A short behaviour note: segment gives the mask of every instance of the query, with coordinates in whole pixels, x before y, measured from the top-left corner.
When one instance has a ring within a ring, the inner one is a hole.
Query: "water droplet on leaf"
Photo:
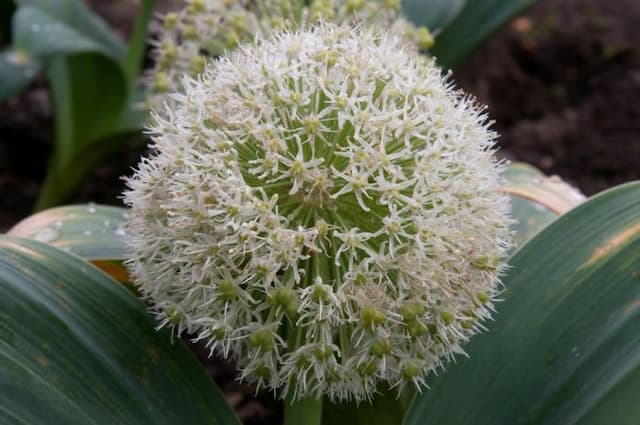
[[[54,228],[50,227],[45,227],[36,231],[31,235],[33,239],[41,242],[48,243],[52,242],[60,236],[60,232]]]

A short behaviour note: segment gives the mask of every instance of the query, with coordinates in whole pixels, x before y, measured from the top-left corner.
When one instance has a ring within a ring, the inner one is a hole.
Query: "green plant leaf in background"
[[[111,32],[106,24],[96,15],[90,12],[83,2],[72,0],[20,0],[18,9],[14,17],[13,28],[13,38],[14,44],[27,50],[37,56],[86,51],[95,51],[117,60],[124,58],[126,48],[122,42]]]
[[[576,189],[566,183],[556,176],[548,177],[537,169],[527,164],[515,162],[508,164],[502,176],[504,180],[500,190],[510,195],[512,215],[515,221],[513,225],[515,247],[518,247],[535,235],[538,231],[555,219],[584,201],[585,197]]]
[[[91,204],[75,205],[52,208],[35,214],[24,219],[9,230],[8,235],[32,239],[49,244],[58,248],[75,254],[88,260],[121,260],[129,257],[122,238],[124,234],[123,226],[126,216],[126,210],[120,207]]]
[[[126,290],[99,271],[77,257],[36,241],[0,236],[0,423],[54,424],[70,423],[113,424],[240,424],[219,391],[193,356],[179,341],[172,341],[168,332],[156,332],[154,322],[145,310],[145,306]]]
[[[40,70],[40,64],[36,61],[25,51],[18,49],[10,48],[0,51],[0,103],[17,94],[27,87]]]
[[[8,235],[32,239],[49,244],[60,249],[73,253],[87,260],[117,281],[128,285],[129,289],[136,292],[135,287],[129,278],[128,272],[122,261],[129,257],[123,238],[125,233],[123,227],[126,216],[126,209],[117,207],[91,204],[58,207],[45,210],[28,217],[18,223],[8,231]]]
[[[466,347],[469,358],[460,358],[442,374],[430,380],[431,388],[416,398],[405,425],[434,424],[461,425],[551,425],[562,424],[585,425],[638,425],[640,417],[640,181],[612,189],[594,197],[560,217],[521,248],[510,260],[511,268],[503,279],[505,284],[504,301],[497,306],[495,322],[487,324],[488,332],[474,337]]]
[[[122,109],[126,107],[127,97],[127,82],[119,65],[103,56],[91,53],[63,57],[56,57],[50,61],[47,74],[52,94],[55,114],[55,142],[53,155],[50,159],[44,185],[41,190],[36,209],[41,209],[55,204],[71,195],[86,176],[97,165],[87,157],[83,157],[82,153],[93,148],[95,142],[107,136],[117,121]],[[112,147],[122,147],[121,144]]]
[[[436,33],[436,42],[431,52],[437,59],[439,64],[445,68],[451,68],[463,61],[477,47],[494,32],[527,7],[533,4],[537,0],[403,0],[403,7],[410,19],[415,23],[421,25],[426,25]]]
[[[51,89],[53,107],[55,114],[55,128],[54,149],[35,210],[57,205],[70,197],[82,182],[105,158],[122,151],[126,141],[141,139],[140,132],[146,121],[146,112],[135,109],[134,104],[140,97],[136,90],[136,82],[144,52],[147,26],[155,0],[143,0],[131,41],[127,47],[111,32],[105,23],[79,0],[22,0],[13,19],[13,39],[15,51],[26,52],[33,61],[42,65]],[[14,84],[9,96],[25,84]]]
[[[426,26],[435,36],[440,33],[456,18],[466,4],[467,0],[402,0],[402,9],[405,15],[416,24]]]

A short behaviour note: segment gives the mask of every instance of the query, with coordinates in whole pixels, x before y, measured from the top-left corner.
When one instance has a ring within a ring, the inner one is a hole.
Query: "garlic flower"
[[[424,388],[426,375],[463,351],[461,345],[483,328],[479,321],[490,317],[500,286],[498,277],[509,241],[508,197],[496,191],[502,166],[493,156],[495,133],[489,130],[484,109],[452,87],[432,61],[403,46],[396,36],[324,23],[310,29],[286,32],[241,47],[207,67],[198,79],[184,78],[184,92],[173,94],[177,106],[157,114],[151,131],[157,154],[142,161],[128,184],[125,200],[130,208],[126,232],[133,257],[127,265],[146,298],[152,303],[161,324],[194,334],[219,354],[235,357],[242,377],[294,399],[327,395],[333,400],[368,400],[382,384],[401,389],[410,382]]]
[[[374,26],[379,29],[389,29],[394,33],[405,38],[408,43],[422,49],[428,49],[433,43],[433,37],[425,27],[416,27],[402,17],[400,0],[312,0],[307,7],[304,1],[278,0],[189,0],[184,8],[179,11],[166,14],[159,40],[154,40],[152,54],[155,64],[148,76],[146,83],[149,91],[148,106],[160,110],[165,102],[172,104],[173,100],[166,93],[182,90],[180,80],[184,74],[195,76],[203,70],[207,59],[223,54],[225,50],[235,48],[239,43],[252,41],[256,34],[266,35],[283,29],[305,26],[322,19],[338,23],[360,23]]]

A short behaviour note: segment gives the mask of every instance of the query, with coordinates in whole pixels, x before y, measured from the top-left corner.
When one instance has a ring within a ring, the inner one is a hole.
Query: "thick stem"
[[[307,398],[293,402],[289,400],[285,400],[284,419],[284,425],[321,425],[322,419],[322,399]]]

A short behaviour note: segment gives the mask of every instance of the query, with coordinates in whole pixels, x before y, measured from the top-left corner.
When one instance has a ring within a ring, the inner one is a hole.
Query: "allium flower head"
[[[488,129],[484,110],[452,87],[432,62],[404,48],[395,36],[378,35],[372,31],[323,24],[312,29],[282,33],[269,40],[243,46],[209,66],[198,80],[186,78],[184,94],[175,94],[177,107],[158,116],[152,129],[157,155],[142,162],[129,183],[126,201],[130,208],[127,234],[134,256],[128,266],[164,324],[195,335],[223,355],[234,355],[243,377],[293,397],[329,395],[332,399],[366,400],[383,384],[401,388],[411,382],[424,387],[426,374],[462,351],[461,345],[482,328],[480,320],[489,317],[499,286],[497,279],[509,237],[506,197],[497,191],[500,167],[493,155],[494,133]]]
[[[395,34],[403,37],[408,44],[423,49],[429,48],[433,43],[433,38],[426,27],[416,27],[402,17],[400,0],[313,0],[309,2],[284,0],[189,0],[181,11],[168,13],[164,18],[164,28],[153,50],[155,65],[147,79],[150,96],[149,100],[150,106],[160,109],[164,102],[173,103],[166,93],[182,90],[181,79],[185,73],[194,77],[203,70],[207,58],[220,55],[226,50],[235,48],[239,43],[252,41],[257,34],[267,35],[285,28],[294,29],[323,19],[338,23],[359,23],[381,29],[389,29]]]

